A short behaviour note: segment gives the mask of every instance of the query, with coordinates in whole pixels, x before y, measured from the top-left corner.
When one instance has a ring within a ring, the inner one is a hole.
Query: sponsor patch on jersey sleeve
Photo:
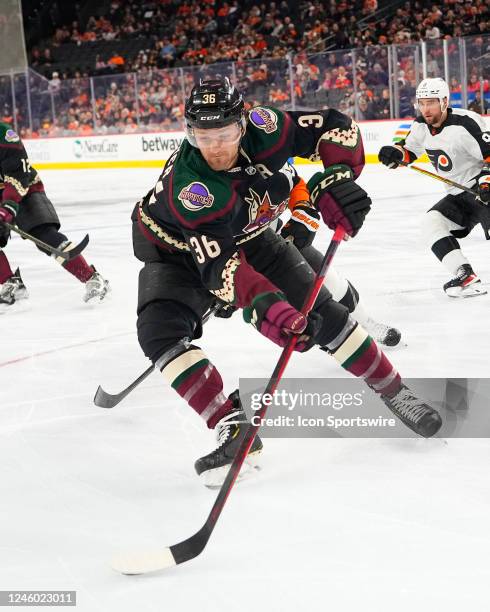
[[[207,208],[212,208],[214,201],[214,197],[206,185],[201,182],[194,181],[182,188],[178,196],[178,198],[184,207],[188,210],[194,212]]]
[[[12,129],[8,129],[5,134],[5,138],[6,142],[12,143],[21,141],[20,140],[20,138],[17,133],[13,130]]]
[[[254,107],[251,111],[249,115],[249,119],[252,124],[261,130],[268,134],[275,132],[278,128],[278,118],[276,113],[270,109],[265,108],[261,107]]]

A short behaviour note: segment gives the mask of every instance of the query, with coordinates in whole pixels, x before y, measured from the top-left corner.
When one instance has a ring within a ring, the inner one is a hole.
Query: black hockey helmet
[[[237,122],[244,134],[246,124],[243,98],[237,89],[233,86],[228,77],[221,78],[200,80],[199,84],[194,87],[185,103],[185,118],[187,138],[192,145],[197,146],[193,132],[193,128],[207,129],[223,127]]]

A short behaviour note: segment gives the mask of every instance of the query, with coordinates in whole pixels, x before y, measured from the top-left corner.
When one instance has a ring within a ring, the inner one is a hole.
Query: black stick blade
[[[95,405],[102,408],[112,408],[117,405],[122,398],[119,397],[119,395],[112,395],[108,393],[100,386],[97,389],[93,400]]]
[[[89,235],[87,234],[77,246],[70,250],[65,252],[59,252],[58,256],[63,258],[68,261],[73,259],[79,255],[85,249],[89,242]]]

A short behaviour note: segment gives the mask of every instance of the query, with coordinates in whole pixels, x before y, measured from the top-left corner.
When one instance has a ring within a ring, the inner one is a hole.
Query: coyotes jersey
[[[295,171],[289,166],[288,159],[297,155],[314,161],[322,160],[324,165],[345,164],[353,169],[356,178],[364,166],[364,151],[358,126],[347,116],[333,109],[317,111],[286,112],[270,107],[256,107],[249,112],[246,132],[240,144],[239,156],[236,166],[227,171],[212,171],[198,150],[185,140],[177,152],[168,160],[156,185],[138,204],[138,222],[143,235],[162,249],[191,253],[200,272],[203,285],[222,300],[242,307],[248,304],[258,292],[274,290],[270,283],[247,264],[240,246],[261,233],[287,208],[291,190],[298,180]]]
[[[44,187],[36,170],[31,167],[26,151],[18,134],[14,131],[10,125],[4,123],[0,123],[0,180],[1,200],[11,200],[19,204],[28,192],[37,191],[43,191]]]
[[[425,152],[428,156],[437,173],[446,178],[451,179],[470,188],[475,186],[477,178],[480,174],[484,162],[490,162],[490,133],[487,128],[485,119],[473,111],[449,108],[447,119],[440,127],[436,128],[427,125],[423,117],[418,117],[413,123],[410,131],[405,140],[399,143],[406,151],[405,162],[412,162]],[[446,185],[447,193],[456,194],[461,193],[460,189]]]

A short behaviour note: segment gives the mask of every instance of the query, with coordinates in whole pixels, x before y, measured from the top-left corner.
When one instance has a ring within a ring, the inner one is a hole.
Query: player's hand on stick
[[[396,169],[404,159],[404,155],[401,147],[394,146],[388,145],[381,148],[378,155],[379,161],[386,166],[391,169]]]
[[[355,183],[352,169],[348,166],[341,164],[328,167],[323,173],[319,172],[312,176],[308,183],[312,203],[321,214],[324,222],[330,229],[335,230],[338,225],[342,226],[348,235],[355,236],[363,225],[365,217],[369,213],[372,201],[364,189]]]
[[[0,203],[0,222],[7,223],[11,224],[15,219],[17,212],[18,208],[18,204],[15,202],[10,200],[6,200]]]
[[[479,177],[478,182],[478,197],[484,204],[488,204],[490,201],[490,168],[487,168],[485,172]]]
[[[301,352],[308,350],[315,344],[315,337],[322,325],[322,317],[316,313],[311,313],[306,317],[293,307],[280,292],[269,292],[257,295],[249,306],[244,309],[243,314],[245,321],[252,324],[260,333],[281,347],[285,346],[291,334],[301,334],[294,350]]]

